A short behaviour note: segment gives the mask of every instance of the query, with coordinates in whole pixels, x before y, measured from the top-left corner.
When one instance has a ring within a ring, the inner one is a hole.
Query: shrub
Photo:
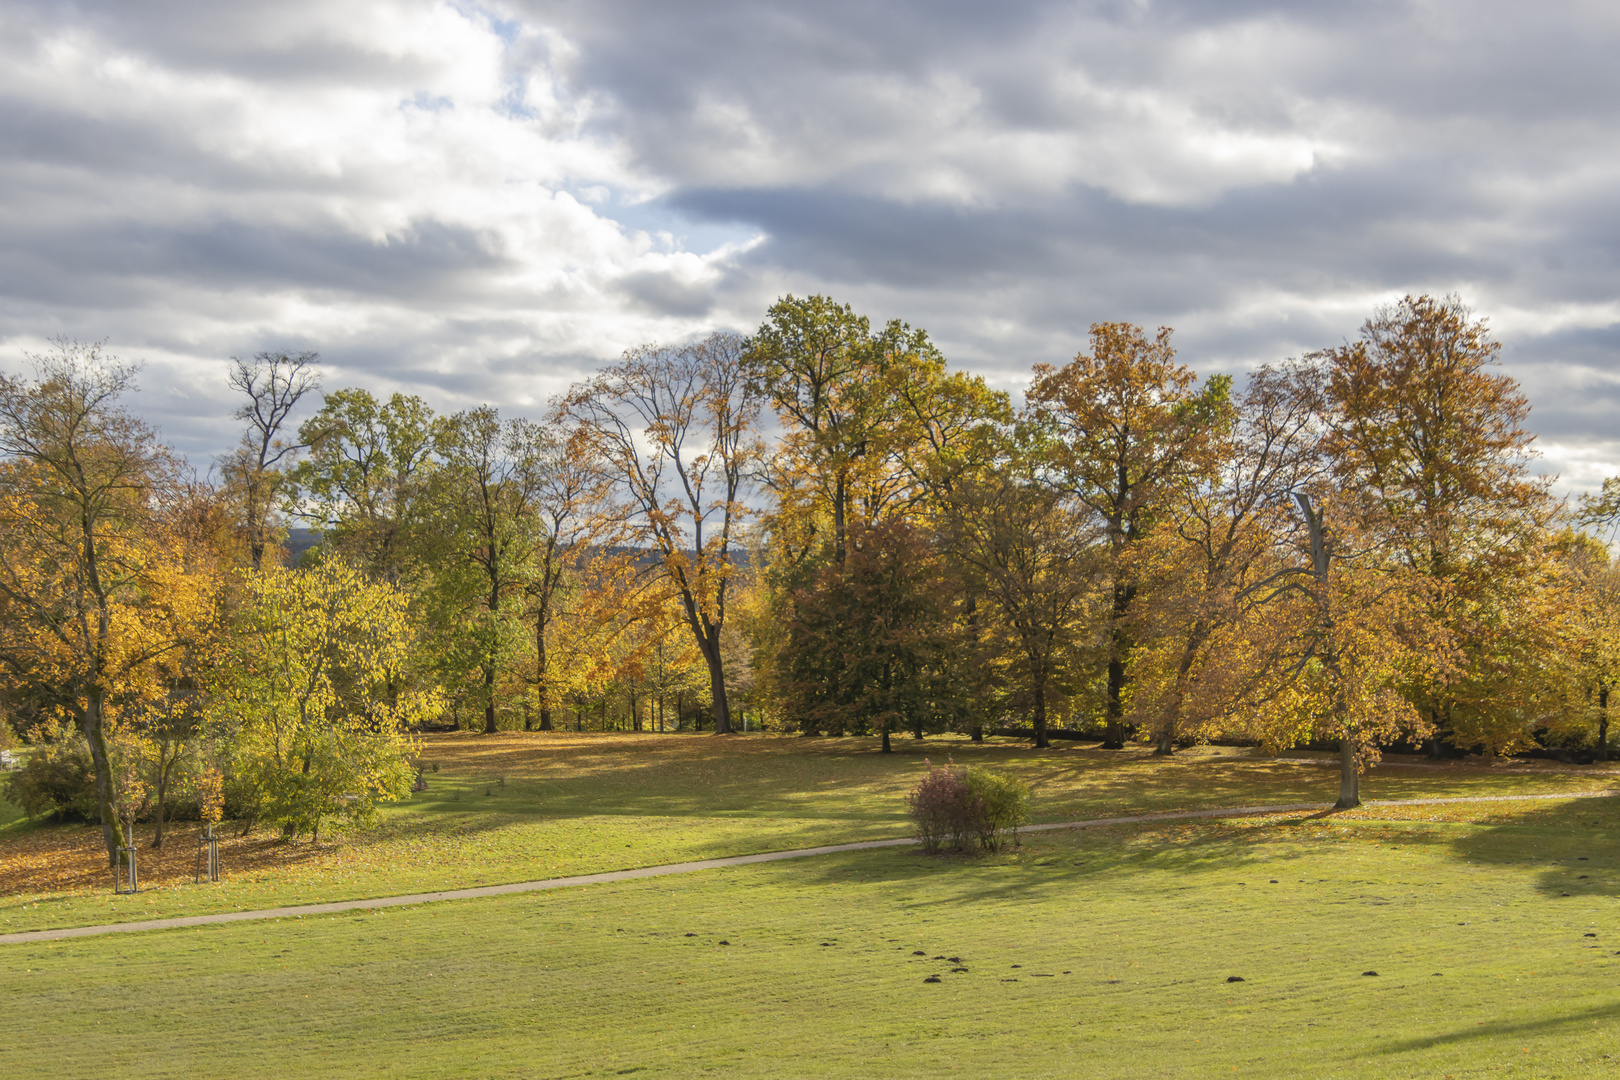
[[[927,854],[936,854],[948,839],[953,848],[960,849],[969,829],[967,806],[969,795],[967,781],[961,771],[951,767],[934,767],[925,759],[930,770],[908,796],[908,808],[916,829],[917,838]]]
[[[970,768],[965,777],[970,803],[974,808],[973,823],[981,846],[990,851],[998,851],[1010,840],[1016,844],[1018,827],[1027,823],[1029,816],[1030,788],[1026,783],[979,768]]]
[[[924,759],[930,770],[908,796],[908,806],[918,840],[927,854],[935,854],[948,844],[954,850],[961,850],[974,838],[984,850],[996,851],[1004,847],[1009,838],[1016,842],[1017,828],[1028,820],[1029,785],[979,768],[934,767]]]
[[[88,747],[81,735],[64,733],[60,738],[37,749],[22,768],[8,774],[5,781],[5,798],[31,816],[52,811],[61,819],[75,818],[93,822],[99,817],[94,768]]]

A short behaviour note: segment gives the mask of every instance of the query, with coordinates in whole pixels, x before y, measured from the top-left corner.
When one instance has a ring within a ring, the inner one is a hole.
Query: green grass
[[[1489,823],[1401,822],[1302,815],[1035,834],[1006,856],[937,860],[891,849],[570,890],[336,916],[5,947],[0,952],[1,1076],[250,1077],[329,1075],[424,1077],[704,1076],[779,1077],[1211,1077],[1571,1077],[1613,1074],[1620,1026],[1620,799],[1491,809]]]
[[[440,763],[427,791],[387,810],[375,832],[344,836],[331,848],[277,845],[266,861],[248,862],[228,843],[224,852],[225,883],[200,887],[148,871],[149,886],[138,896],[113,896],[101,875],[87,872],[85,888],[15,892],[0,898],[0,932],[306,903],[554,877],[686,860],[907,834],[902,797],[921,773],[924,757],[990,765],[1032,782],[1038,821],[1059,821],[1159,810],[1332,800],[1337,782],[1334,769],[1273,762],[1245,751],[1205,749],[1165,761],[1139,751],[1112,753],[1062,746],[1043,752],[1011,740],[975,745],[961,739],[897,740],[898,754],[877,755],[875,740],[687,736],[457,735],[429,739],[423,758]],[[1369,774],[1363,789],[1369,799],[1583,790],[1606,786],[1615,778],[1571,772],[1520,773],[1388,768]],[[0,855],[38,835],[41,825],[20,822],[0,830]],[[171,843],[189,875],[193,826],[181,826]],[[80,826],[82,862],[95,868],[95,831]]]

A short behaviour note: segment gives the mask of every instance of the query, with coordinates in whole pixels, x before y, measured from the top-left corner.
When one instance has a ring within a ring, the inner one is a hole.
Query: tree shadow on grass
[[[1082,895],[1095,888],[1116,886],[1124,877],[1144,871],[1191,877],[1218,874],[1221,878],[1202,885],[1245,887],[1265,884],[1313,854],[1309,832],[1301,832],[1324,815],[1302,814],[1259,818],[1165,821],[1028,834],[1021,847],[1000,853],[928,856],[913,848],[820,857],[802,870],[808,882],[846,884],[852,880],[904,883],[947,873],[961,881],[960,893],[917,903],[918,908],[984,901],[1038,901],[1054,897]],[[1443,839],[1425,841],[1439,845]]]
[[[1537,867],[1537,890],[1550,898],[1620,895],[1620,796],[1558,802],[1517,804],[1491,811],[1487,825],[1469,830],[1452,842],[1458,856],[1479,864]]]
[[[1480,1039],[1509,1036],[1521,1037],[1571,1033],[1591,1037],[1591,1023],[1620,1016],[1620,1004],[1608,1004],[1558,1016],[1518,1022],[1487,1022],[1445,1034],[1420,1036],[1379,1047],[1377,1052],[1384,1055],[1418,1052],[1461,1046]]]

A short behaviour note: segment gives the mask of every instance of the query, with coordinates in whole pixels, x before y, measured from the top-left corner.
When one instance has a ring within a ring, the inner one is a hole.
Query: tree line
[[[1200,376],[1177,360],[1170,330],[1100,322],[1069,364],[1036,366],[1022,402],[949,365],[923,331],[896,320],[880,326],[827,297],[785,297],[754,333],[635,348],[528,419],[488,406],[438,416],[419,397],[321,389],[316,355],[268,353],[230,363],[242,442],[201,476],[128,407],[136,368],[74,341],[32,358],[33,376],[0,376],[0,689],[10,731],[36,742],[34,800],[99,818],[113,859],[135,821],[203,801],[228,804],[233,818],[315,835],[329,818],[362,819],[413,781],[411,732],[433,722],[475,728],[769,729],[881,735],[1022,730],[1043,747],[1055,728],[1094,730],[1113,748],[1239,738],[1278,748],[1321,739],[1340,747],[1342,805],[1355,805],[1359,773],[1392,743],[1502,753],[1542,743],[1608,749],[1608,701],[1620,663],[1615,571],[1605,546],[1582,529],[1620,519],[1620,482],[1570,508],[1535,473],[1526,397],[1498,367],[1499,344],[1456,298],[1408,297],[1369,318],[1355,341],[1231,377]],[[291,566],[283,548],[290,527],[312,530],[319,542]]]

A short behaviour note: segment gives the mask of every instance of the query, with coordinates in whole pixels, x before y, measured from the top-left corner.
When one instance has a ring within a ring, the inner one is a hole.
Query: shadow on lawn
[[[1309,837],[1298,830],[1322,815],[1223,820],[1206,819],[1030,834],[1019,848],[996,854],[927,856],[914,849],[891,850],[877,865],[866,853],[822,857],[796,871],[807,882],[834,884],[881,881],[899,885],[948,873],[960,881],[957,895],[916,903],[916,907],[951,906],[965,902],[1002,901],[1034,902],[1056,897],[1082,895],[1143,871],[1190,875],[1217,872],[1229,877],[1211,885],[1248,888],[1289,872],[1297,860],[1310,856]]]
[[[1545,805],[1529,804],[1492,813],[1488,826],[1471,830],[1453,842],[1457,854],[1475,863],[1539,867],[1537,890],[1550,898],[1620,895],[1620,797],[1605,797]]]
[[[1188,755],[1166,760],[1143,748],[1114,752],[1068,746],[1036,751],[1023,742],[992,740],[978,745],[963,739],[895,740],[895,754],[876,753],[876,739],[856,737],[808,739],[770,736],[592,736],[511,733],[494,736],[441,735],[424,746],[424,760],[438,762],[461,783],[475,787],[491,779],[506,778],[509,790],[491,807],[531,814],[717,815],[722,814],[897,820],[904,810],[904,795],[919,780],[925,757],[934,764],[983,765],[1015,775],[1035,787],[1040,820],[1050,821],[1154,810],[1310,800],[1327,796],[1327,782],[1316,770],[1234,755]],[[436,809],[455,809],[437,798],[428,801]]]
[[[1577,1025],[1585,1025],[1580,1029],[1582,1034],[1589,1036],[1591,1023],[1620,1016],[1620,1005],[1606,1005],[1552,1017],[1515,1023],[1503,1022],[1488,1022],[1446,1034],[1418,1037],[1380,1047],[1378,1052],[1383,1055],[1416,1052],[1456,1046],[1478,1039],[1496,1036],[1542,1036],[1561,1031],[1576,1032]]]
[[[1156,822],[1027,835],[1022,847],[1004,854],[928,857],[914,851],[894,852],[882,863],[884,879],[898,883],[948,871],[961,879],[958,895],[928,903],[946,905],[965,901],[1038,900],[1108,886],[1124,875],[1147,871],[1178,875],[1219,873],[1223,879],[1209,884],[1246,888],[1291,876],[1298,861],[1314,856],[1325,843],[1392,843],[1406,849],[1426,848],[1469,863],[1536,870],[1536,890],[1550,898],[1620,895],[1620,796],[1548,805],[1529,803],[1491,810],[1489,824],[1458,829],[1403,819],[1341,818],[1331,811],[1250,818]],[[808,879],[844,882],[872,877],[871,861],[831,857],[804,869]],[[1352,834],[1324,831],[1336,822],[1356,829]],[[1381,826],[1400,828],[1398,836],[1373,836]]]

